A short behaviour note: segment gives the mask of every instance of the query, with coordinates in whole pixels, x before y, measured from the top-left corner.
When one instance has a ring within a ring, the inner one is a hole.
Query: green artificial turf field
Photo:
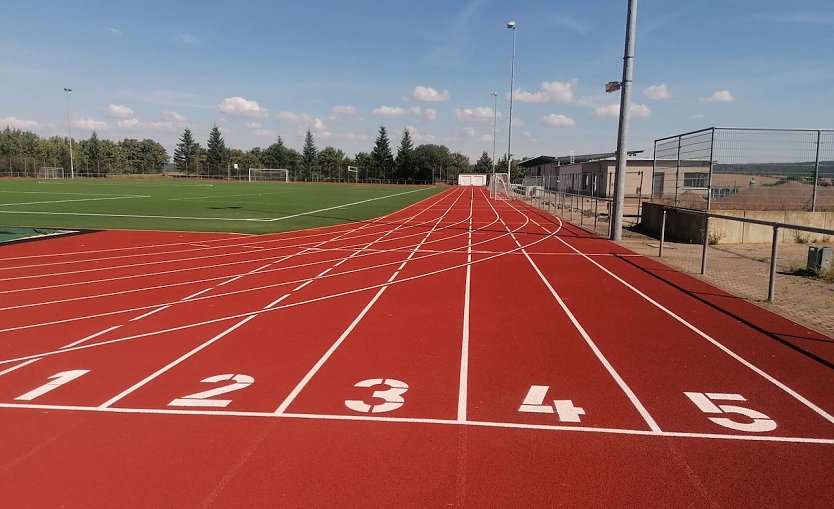
[[[67,179],[63,180],[0,180],[0,224],[11,227],[42,227],[84,229],[123,229],[265,233],[325,226],[379,217],[440,192],[442,188],[419,186],[392,186],[353,184],[322,184],[298,183],[149,180]]]

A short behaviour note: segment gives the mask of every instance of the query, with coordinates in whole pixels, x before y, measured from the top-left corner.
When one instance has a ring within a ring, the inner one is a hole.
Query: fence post
[[[595,198],[594,203],[594,231],[598,230],[597,229],[598,213],[598,206],[599,200]]]
[[[660,241],[658,253],[658,258],[662,257],[663,247],[665,239],[665,231],[666,227],[667,211],[665,207],[663,208],[662,217],[660,237]]]
[[[580,219],[580,225],[584,225],[584,196],[580,196],[579,199],[579,203],[580,211],[579,209]]]
[[[701,267],[700,274],[703,275],[705,274],[706,266],[707,254],[709,239],[709,215],[704,215],[703,228],[702,251]]]
[[[769,276],[768,293],[767,301],[772,303],[774,301],[775,293],[775,286],[776,266],[778,254],[778,232],[779,228],[778,225],[773,225],[773,234]]]
[[[820,158],[821,130],[817,130],[816,156],[815,159],[814,180],[812,194],[812,207],[811,211],[814,212],[816,211],[817,196],[819,178]]]

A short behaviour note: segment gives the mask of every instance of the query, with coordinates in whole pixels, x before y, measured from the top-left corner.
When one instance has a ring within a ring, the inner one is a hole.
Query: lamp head
[[[511,21],[507,23],[506,27],[509,29],[515,29],[516,25],[515,21]]]

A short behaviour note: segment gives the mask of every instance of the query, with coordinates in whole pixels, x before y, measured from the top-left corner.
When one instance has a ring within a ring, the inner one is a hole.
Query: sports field
[[[439,192],[439,188],[420,186],[385,186],[371,185],[212,181],[56,179],[52,180],[0,180],[0,226],[55,227],[82,229],[123,229],[268,233],[340,224],[384,215]]]
[[[387,215],[333,226],[264,235],[109,230],[0,246],[0,489],[9,507],[334,507],[830,507],[834,486],[834,340],[518,202],[492,200],[483,188],[457,188],[431,195]]]

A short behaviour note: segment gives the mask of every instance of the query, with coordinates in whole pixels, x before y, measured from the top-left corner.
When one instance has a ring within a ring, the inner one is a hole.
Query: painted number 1
[[[69,371],[60,372],[48,377],[51,381],[46,384],[41,386],[15,398],[16,400],[25,401],[30,401],[78,378],[89,372],[91,370],[71,370]]]
[[[747,401],[741,394],[685,392],[684,394],[703,412],[709,414],[737,414],[749,418],[751,422],[740,422],[724,417],[709,417],[709,420],[716,424],[739,431],[750,432],[768,432],[777,428],[777,423],[762,413],[742,406],[721,404],[717,405],[712,401]]]
[[[584,409],[575,406],[571,400],[553,400],[552,404],[543,404],[550,387],[546,386],[532,385],[518,411],[528,413],[544,413],[551,414],[555,412],[560,422],[566,422],[577,423],[581,422],[580,415],[585,415]]]

